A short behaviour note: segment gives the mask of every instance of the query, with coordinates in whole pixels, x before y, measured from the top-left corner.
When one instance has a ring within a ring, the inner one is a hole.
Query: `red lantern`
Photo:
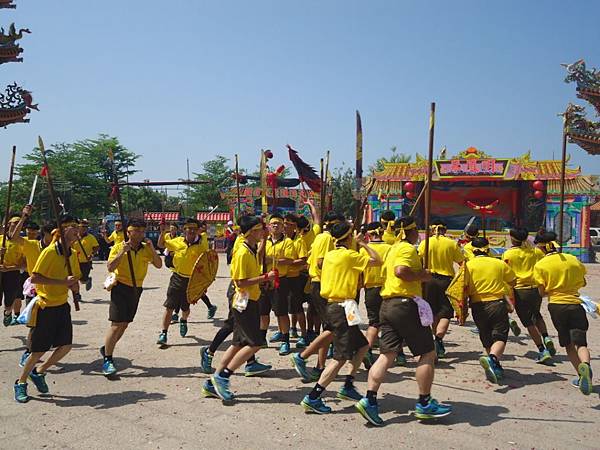
[[[265,158],[268,160],[273,158],[273,154],[271,150],[265,150],[264,155],[265,153]]]
[[[536,199],[542,199],[544,196],[544,192],[540,190],[538,190],[534,191],[534,194],[533,194]]]
[[[410,191],[407,191],[409,192],[405,192],[407,193],[405,194],[407,198],[411,200],[414,199],[415,195],[414,192]]]
[[[545,186],[543,182],[541,180],[537,180],[532,183],[533,190],[541,191],[545,190]]]
[[[415,184],[413,182],[409,181],[405,183],[403,187],[405,191],[409,192],[413,192],[415,188]]]

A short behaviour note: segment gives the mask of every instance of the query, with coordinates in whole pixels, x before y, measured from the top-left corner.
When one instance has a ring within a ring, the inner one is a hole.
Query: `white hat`
[[[228,227],[230,225],[233,225],[233,221],[229,220],[227,223]]]

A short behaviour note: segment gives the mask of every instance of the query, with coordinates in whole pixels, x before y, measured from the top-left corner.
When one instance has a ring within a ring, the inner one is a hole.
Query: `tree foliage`
[[[337,168],[333,170],[331,182],[332,198],[332,208],[334,211],[343,213],[347,218],[354,217],[356,210],[356,203],[353,196],[353,191],[355,187],[355,178],[354,171],[349,168]]]
[[[225,200],[221,198],[221,192],[229,189],[235,186],[235,181],[232,175],[233,170],[229,165],[229,159],[221,155],[217,155],[214,159],[206,161],[202,164],[203,173],[194,173],[195,180],[207,182],[205,184],[192,186],[189,190],[190,206],[194,207],[199,210],[204,210],[218,206],[218,209],[227,209],[227,204]]]
[[[407,163],[411,161],[411,156],[407,154],[397,152],[397,147],[393,146],[390,150],[392,154],[390,157],[382,157],[378,158],[374,164],[369,166],[369,170],[371,175],[375,172],[382,171],[385,163]]]

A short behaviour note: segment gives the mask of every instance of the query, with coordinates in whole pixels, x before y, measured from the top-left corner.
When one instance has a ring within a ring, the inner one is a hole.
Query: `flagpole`
[[[4,221],[4,228],[2,240],[2,249],[6,249],[6,239],[9,232],[8,228],[10,211],[13,182],[14,167],[16,154],[16,146],[13,145],[12,149],[12,153],[9,177],[7,197],[5,214]],[[0,265],[4,265],[4,257],[5,255],[4,251],[0,257]]]
[[[429,242],[430,230],[431,198],[432,183],[433,161],[434,130],[435,122],[435,102],[432,102],[430,112],[429,135],[429,143],[427,175],[427,183],[425,187],[426,191],[425,204],[425,244],[424,267],[427,270],[429,263]]]

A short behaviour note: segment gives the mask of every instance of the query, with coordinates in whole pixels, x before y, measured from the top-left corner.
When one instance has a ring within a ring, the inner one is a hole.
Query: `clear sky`
[[[564,64],[584,57],[589,67],[600,67],[600,2],[452,1],[349,0],[255,1],[154,0],[90,1],[75,0],[45,1],[17,0],[17,10],[0,10],[0,24],[31,28],[33,33],[22,40],[25,63],[0,65],[0,85],[16,81],[32,91],[42,111],[31,113],[31,124],[12,125],[1,131],[0,179],[7,179],[10,146],[16,144],[21,155],[31,150],[40,133],[47,144],[69,142],[103,133],[118,137],[125,146],[140,155],[138,179],[164,180],[185,177],[187,157],[193,173],[201,171],[201,162],[220,154],[230,157],[239,152],[241,167],[256,168],[261,147],[274,150],[276,164],[289,164],[285,144],[292,144],[306,161],[318,166],[318,160],[329,148],[333,166],[354,165],[355,109],[360,110],[363,120],[365,167],[394,146],[405,153],[426,152],[429,102],[437,102],[435,151],[446,145],[450,156],[473,145],[495,156],[516,156],[531,150],[535,158],[546,159],[561,155],[561,119],[557,116],[569,101],[576,101],[574,85],[563,84]],[[600,156],[590,156],[574,144],[569,146],[573,163],[583,166],[584,173],[600,173]]]

